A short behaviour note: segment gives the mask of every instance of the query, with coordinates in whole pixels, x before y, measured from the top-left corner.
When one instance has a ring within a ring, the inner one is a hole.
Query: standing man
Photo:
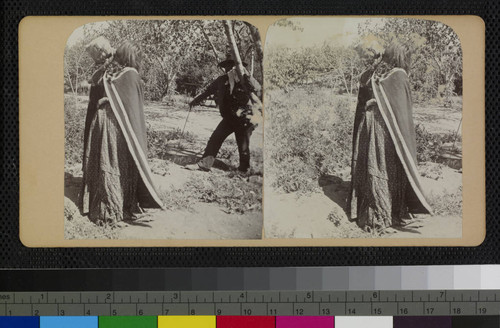
[[[213,165],[216,157],[223,143],[231,133],[235,133],[239,154],[239,163],[238,172],[247,173],[250,168],[250,151],[249,146],[251,134],[255,128],[255,117],[261,114],[255,111],[261,111],[261,106],[260,99],[255,95],[261,91],[261,87],[258,82],[245,71],[243,78],[243,82],[239,80],[235,67],[237,63],[229,53],[226,59],[218,64],[226,72],[209,85],[204,92],[194,98],[190,105],[191,107],[196,105],[209,96],[214,95],[218,101],[219,110],[222,117],[222,121],[218,125],[212,134],[208,142],[202,158],[197,164],[190,165],[186,166],[187,169],[209,171]]]

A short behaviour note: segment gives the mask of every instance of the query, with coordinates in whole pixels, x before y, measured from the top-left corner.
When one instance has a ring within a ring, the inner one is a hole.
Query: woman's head
[[[102,36],[100,36],[93,40],[87,45],[86,50],[95,63],[100,64],[104,62],[107,58],[113,55],[114,50],[111,46],[109,40]]]
[[[367,66],[371,66],[380,56],[383,52],[384,49],[379,38],[373,35],[368,35],[363,38],[355,47],[355,49],[364,65]]]
[[[401,68],[408,72],[411,66],[411,49],[407,46],[397,41],[392,41],[386,48],[382,57],[382,60],[391,66]]]
[[[141,66],[142,54],[141,50],[137,45],[132,43],[128,41],[124,41],[116,50],[115,55],[115,59],[117,63],[125,67],[130,67],[134,68],[139,71]]]

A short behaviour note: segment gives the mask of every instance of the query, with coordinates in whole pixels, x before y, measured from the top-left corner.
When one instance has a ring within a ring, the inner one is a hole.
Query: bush
[[[437,163],[444,148],[444,144],[455,143],[461,144],[461,136],[457,135],[453,132],[443,133],[431,133],[426,130],[420,123],[415,126],[416,137],[417,153],[417,162],[425,162],[429,161]]]
[[[82,99],[86,98],[79,98],[72,95],[65,95],[64,100],[65,131],[65,155],[66,165],[74,165],[82,162],[83,150],[83,144],[84,130],[86,115],[87,102]]]
[[[265,164],[266,176],[271,182],[272,186],[285,192],[310,192],[318,187],[317,179],[322,175],[329,174],[335,174],[350,166],[352,143],[352,128],[355,102],[353,98],[334,95],[329,89],[307,88],[297,88],[293,92],[287,93],[282,90],[269,90],[266,97],[266,108],[265,143],[266,153]]]
[[[185,189],[191,197],[207,203],[216,203],[222,206],[225,212],[230,214],[235,213],[242,214],[251,211],[260,211],[262,208],[262,186],[260,182],[254,183],[230,174],[224,175],[211,175],[206,179],[201,179],[193,177],[186,183]]]
[[[443,194],[431,194],[427,196],[430,205],[433,210],[434,215],[440,215],[444,216],[449,215],[462,215],[462,206],[463,202],[462,193],[462,186],[456,190],[452,192],[447,192]]]
[[[148,127],[147,135],[148,151],[148,158],[150,159],[154,158],[163,159],[167,158],[167,155],[171,145],[168,144],[177,139],[180,142],[174,146],[177,148],[182,148],[181,141],[191,143],[195,142],[196,138],[192,133],[186,131],[182,134],[182,130],[178,128],[172,130],[164,131],[166,130],[160,131],[153,130]]]

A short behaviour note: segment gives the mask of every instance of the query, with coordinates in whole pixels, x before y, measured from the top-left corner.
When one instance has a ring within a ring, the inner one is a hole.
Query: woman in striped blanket
[[[81,210],[93,222],[104,225],[115,224],[120,221],[133,219],[135,215],[142,212],[142,208],[160,208],[162,204],[154,187],[147,159],[147,148],[146,129],[143,105],[143,86],[139,75],[141,58],[140,48],[129,42],[125,42],[116,49],[113,63],[105,66],[93,75],[88,112],[88,130],[86,127],[83,166],[83,181],[81,197]],[[104,48],[98,44],[93,43],[88,48]]]
[[[431,209],[425,198],[419,179],[417,168],[415,129],[412,114],[412,102],[408,72],[411,58],[409,47],[397,42],[392,42],[389,46],[378,51],[371,46],[363,51],[364,58],[371,57],[372,66],[360,76],[358,99],[353,134],[353,148],[351,172],[351,190],[348,201],[349,218],[366,231],[381,232],[390,227],[404,226],[413,220],[415,213],[431,213]]]

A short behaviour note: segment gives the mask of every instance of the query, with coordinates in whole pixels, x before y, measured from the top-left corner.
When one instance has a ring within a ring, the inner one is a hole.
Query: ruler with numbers
[[[384,291],[169,291],[142,291],[56,292],[0,292],[0,316],[137,316],[146,315],[150,316],[169,315],[239,315],[304,316],[371,316],[376,315],[387,316],[500,315],[500,290],[442,290]]]

